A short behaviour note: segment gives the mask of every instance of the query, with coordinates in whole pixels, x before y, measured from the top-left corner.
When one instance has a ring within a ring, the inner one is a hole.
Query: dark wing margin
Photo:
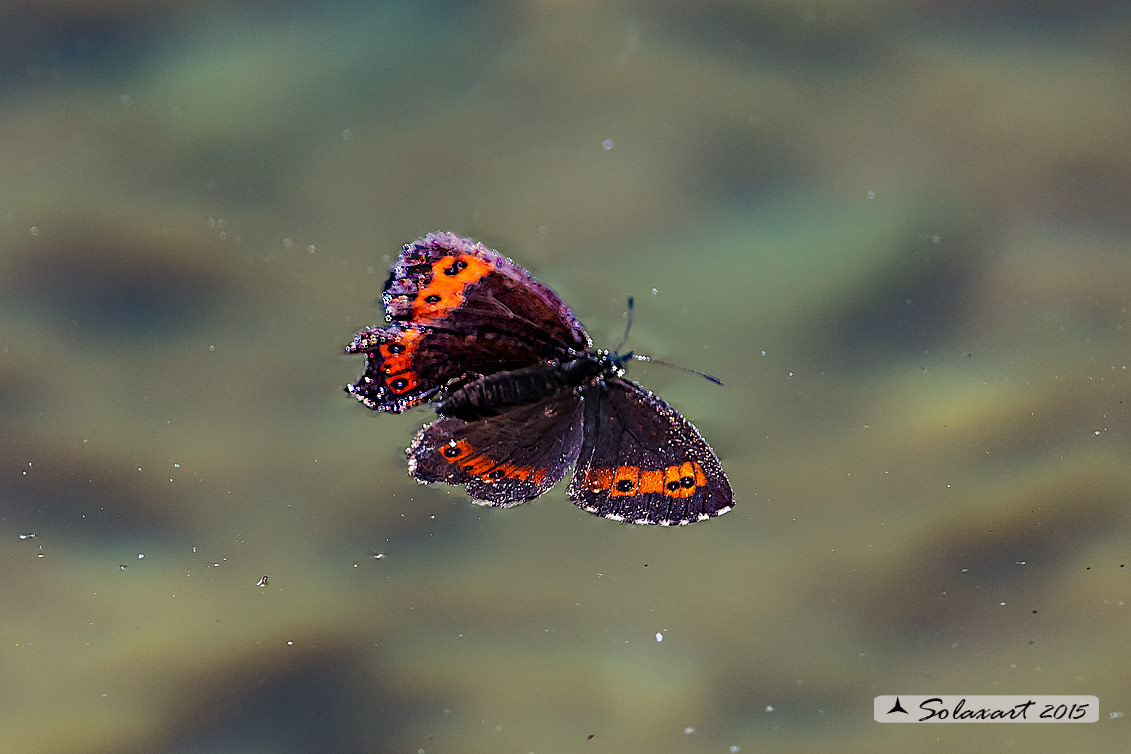
[[[559,482],[576,459],[581,448],[583,412],[581,399],[576,390],[565,390],[536,403],[512,407],[495,416],[469,421],[453,417],[443,417],[424,427],[416,436],[407,450],[410,474],[422,483],[442,482],[454,485],[463,485],[474,502],[482,505],[511,507],[541,495]]]
[[[610,519],[629,523],[668,526],[689,524],[727,513],[733,506],[732,489],[718,459],[696,428],[672,407],[636,383],[617,377],[585,388],[585,437],[569,489],[569,496],[581,509]]]
[[[345,351],[367,355],[363,376],[345,389],[370,409],[397,413],[432,398],[443,389],[481,376],[529,366],[547,359],[561,359],[584,351],[592,344],[582,325],[557,295],[516,263],[481,244],[449,233],[434,233],[405,246],[386,283],[383,298],[388,326],[367,328],[357,333]]]

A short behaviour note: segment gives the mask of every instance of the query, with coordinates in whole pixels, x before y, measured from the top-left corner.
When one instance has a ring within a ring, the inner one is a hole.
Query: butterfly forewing
[[[581,508],[607,518],[641,524],[678,525],[699,521],[728,512],[733,505],[730,484],[715,454],[690,422],[658,397],[629,380],[614,377],[585,388],[585,438],[569,488],[569,496]]]
[[[383,298],[389,326],[361,330],[346,351],[365,353],[368,358],[363,376],[347,389],[369,408],[397,413],[435,396],[441,389],[473,378],[584,352],[590,345],[588,335],[566,305],[549,289],[514,262],[479,243],[448,233],[435,233],[405,246],[386,283]]]
[[[452,417],[442,417],[421,429],[408,449],[410,473],[419,481],[464,485],[474,501],[492,506],[509,507],[537,497],[557,484],[577,457],[582,444],[582,403],[576,391],[566,390],[533,404],[511,407],[494,416],[468,421]]]

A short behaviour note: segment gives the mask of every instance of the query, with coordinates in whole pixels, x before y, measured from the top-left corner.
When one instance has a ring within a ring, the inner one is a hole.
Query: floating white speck
[[[658,632],[655,634],[655,638],[658,643],[663,641],[664,638],[662,633]]]
[[[138,557],[139,561],[140,559],[144,559],[145,555],[142,553],[138,553],[137,559]]]

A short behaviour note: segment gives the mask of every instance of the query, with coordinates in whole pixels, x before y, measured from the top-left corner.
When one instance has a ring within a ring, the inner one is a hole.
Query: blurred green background
[[[758,1],[653,3],[67,2],[6,2],[0,23],[0,723],[6,753],[405,752],[1116,752],[1129,741],[1131,592],[1129,302],[1131,287],[1131,11],[1125,2],[943,3]],[[430,412],[372,415],[341,391],[363,365],[340,351],[359,327],[380,322],[379,289],[401,244],[440,228],[474,237],[513,257],[558,291],[604,347],[620,338],[626,295],[638,298],[631,348],[723,377],[725,388],[656,365],[634,365],[631,375],[686,413],[719,453],[735,487],[736,510],[720,519],[672,531],[618,525],[575,509],[560,488],[517,510],[477,509],[456,489],[415,485],[402,450]],[[872,696],[892,693],[1095,694],[1102,704],[1099,724],[896,726],[872,722]]]

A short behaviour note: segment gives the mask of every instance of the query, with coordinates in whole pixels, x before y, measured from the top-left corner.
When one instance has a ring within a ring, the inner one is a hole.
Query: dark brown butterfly
[[[590,338],[568,306],[518,264],[479,243],[448,233],[435,233],[405,246],[386,283],[383,297],[388,325],[363,329],[345,350],[367,355],[364,374],[346,389],[370,409],[398,413],[425,401],[434,402],[439,418],[423,428],[407,450],[410,474],[419,481],[463,485],[475,503],[507,508],[537,497],[557,484],[572,464],[575,468],[567,493],[578,507],[613,520],[666,526],[693,523],[728,512],[733,505],[730,484],[715,454],[690,422],[655,395],[623,376],[630,355],[593,350]]]

